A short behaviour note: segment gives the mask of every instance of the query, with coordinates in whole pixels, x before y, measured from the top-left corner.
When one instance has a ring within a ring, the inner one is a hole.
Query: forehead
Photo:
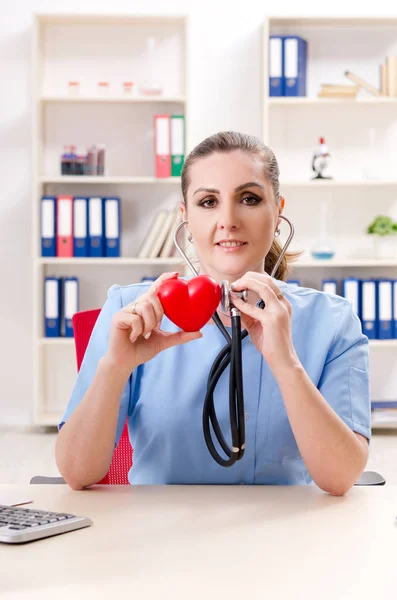
[[[238,149],[231,152],[221,153],[215,153],[207,157],[198,159],[191,167],[189,177],[190,182],[189,191],[193,192],[199,187],[207,186],[219,189],[224,188],[235,188],[244,183],[251,181],[255,181],[259,183],[265,184],[266,180],[264,174],[263,162],[259,157]]]

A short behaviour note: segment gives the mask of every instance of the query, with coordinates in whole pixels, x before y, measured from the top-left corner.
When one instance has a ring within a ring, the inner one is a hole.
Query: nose
[[[218,214],[218,229],[223,230],[232,231],[238,229],[239,225],[239,220],[237,207],[236,207],[234,202],[231,201],[222,203],[222,205]]]

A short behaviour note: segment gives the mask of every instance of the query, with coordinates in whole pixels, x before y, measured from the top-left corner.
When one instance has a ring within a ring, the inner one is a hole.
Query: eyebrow
[[[258,187],[262,189],[266,189],[263,185],[256,182],[247,182],[235,188],[234,192],[238,192],[246,188],[251,187]],[[218,193],[219,195],[220,191],[214,188],[210,188],[200,187],[195,191],[193,195],[200,192]]]

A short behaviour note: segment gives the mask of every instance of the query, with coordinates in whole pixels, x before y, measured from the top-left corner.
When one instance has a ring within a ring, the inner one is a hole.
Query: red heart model
[[[219,284],[211,277],[206,275],[200,275],[188,281],[177,279],[170,279],[162,282],[158,288],[157,293],[166,315],[171,321],[183,330],[189,332],[198,331],[208,322],[215,311],[221,299],[221,292]]]

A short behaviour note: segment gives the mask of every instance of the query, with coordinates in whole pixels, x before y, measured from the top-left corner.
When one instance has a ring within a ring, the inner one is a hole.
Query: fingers
[[[176,278],[180,272],[176,271],[178,272],[170,272],[164,273],[161,275],[154,281],[149,290],[148,293],[157,292],[157,290],[160,284],[164,281],[172,278]]]
[[[243,277],[234,282],[231,286],[233,290],[237,291],[241,291],[247,287],[244,283],[244,281],[254,279],[261,283],[265,283],[273,290],[276,295],[280,293],[280,289],[277,285],[274,279],[269,275],[265,273],[264,274],[255,272],[247,272]]]
[[[122,310],[117,313],[113,316],[113,322],[116,328],[121,329],[131,329],[129,337],[132,342],[136,340],[138,336],[142,334],[144,326],[143,322],[140,316],[134,314],[130,312],[126,312]]]
[[[152,302],[147,299],[145,300],[139,300],[135,305],[135,311],[137,314],[133,316],[141,321],[142,330],[141,335],[147,339],[149,338],[153,329],[157,326],[158,320]]]
[[[257,292],[260,298],[262,298],[267,306],[273,306],[277,303],[280,303],[280,300],[278,299],[276,294],[279,293],[279,288],[276,286],[277,291],[275,292],[271,285],[267,282],[263,281],[259,281],[254,278],[244,276],[241,280],[241,285],[240,282],[236,288],[233,284],[233,288],[237,291],[241,289],[247,289]],[[233,297],[233,304],[235,299]]]
[[[243,314],[256,320],[260,320],[263,316],[263,310],[257,306],[253,306],[244,301],[232,292],[231,291],[231,296],[233,305]]]
[[[163,349],[187,343],[196,339],[199,339],[203,337],[202,331],[193,332],[189,332],[179,331],[175,333],[168,333],[162,332],[163,342]]]
[[[132,310],[132,306],[134,306],[135,316],[139,316],[143,322],[142,325],[142,335],[148,339],[149,335],[154,328],[160,326],[164,313],[163,308],[157,294],[158,285],[165,280],[177,277],[179,272],[163,273],[151,286],[148,291],[141,295],[136,302],[133,302],[123,307],[122,312],[133,315]]]

